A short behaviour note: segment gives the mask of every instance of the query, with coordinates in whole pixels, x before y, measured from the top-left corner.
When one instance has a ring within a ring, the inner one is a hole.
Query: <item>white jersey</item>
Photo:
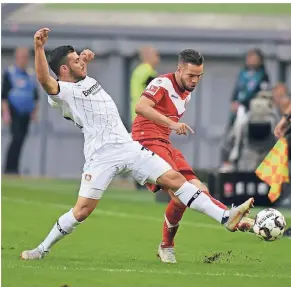
[[[71,118],[78,127],[80,127],[84,135],[84,154],[86,161],[94,154],[94,152],[106,144],[114,144],[130,142],[133,141],[122,122],[117,108],[113,100],[96,80],[88,76],[83,80],[76,83],[59,81],[60,93],[57,95],[50,96],[52,100],[58,104],[61,108],[65,117]],[[49,103],[53,106],[52,102]]]

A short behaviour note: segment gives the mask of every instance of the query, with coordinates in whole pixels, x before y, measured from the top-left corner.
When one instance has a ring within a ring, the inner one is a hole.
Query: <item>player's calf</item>
[[[186,181],[186,179],[179,173],[173,170],[169,170],[157,179],[157,184],[161,185],[174,190],[176,195],[182,203],[190,208],[198,211],[202,213],[206,214],[225,226],[228,230],[233,231],[237,230],[237,226],[240,221],[253,205],[253,199],[249,200],[237,208],[230,210],[226,210],[216,205],[210,198],[210,197],[193,185]]]
[[[164,214],[165,220],[163,226],[163,237],[161,245],[162,248],[170,247],[174,247],[174,239],[179,227],[179,223],[186,209],[185,205],[175,200],[171,199],[166,209],[165,216]]]
[[[62,239],[66,236],[72,233],[76,226],[77,226],[87,218],[95,208],[99,200],[82,197],[79,197],[76,204],[74,208],[69,211],[61,216],[57,221],[45,239],[37,248],[30,250],[26,250],[21,253],[21,258],[25,260],[29,260],[42,259],[58,241]]]
[[[98,200],[89,198],[81,197],[79,196],[78,200],[73,209],[73,212],[74,216],[78,222],[82,222],[83,221],[93,212],[96,207],[98,203]]]

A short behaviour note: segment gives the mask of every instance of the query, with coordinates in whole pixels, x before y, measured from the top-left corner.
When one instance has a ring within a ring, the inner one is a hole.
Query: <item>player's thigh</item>
[[[162,186],[163,190],[168,190],[170,189],[175,192],[176,191],[187,181],[184,176],[180,173],[172,169],[167,171],[162,174],[157,178],[156,183],[160,186]]]
[[[160,141],[158,140],[152,140],[150,141],[143,141],[141,144],[146,148],[153,152],[170,164],[170,165],[173,169],[177,170],[177,167],[173,159],[171,149],[171,145]]]
[[[177,170],[188,180],[186,181],[197,180],[196,182],[200,181],[199,180],[196,175],[192,168],[186,160],[180,150],[173,147],[172,151],[173,157],[173,159],[177,167]]]
[[[79,197],[81,197],[95,200],[99,200],[108,187],[114,177],[118,174],[119,170],[117,166],[110,162],[106,163],[107,162],[93,162],[83,171],[82,178],[79,193]]]
[[[164,142],[162,142],[158,140],[148,140],[141,142],[142,145],[159,156],[163,159],[175,170],[177,170],[177,167],[174,161],[173,161],[171,149],[168,149],[170,145]],[[147,183],[146,186],[150,191],[155,192],[161,189],[161,187],[155,184],[151,183]],[[165,192],[169,191],[165,188],[162,188]]]
[[[136,142],[130,146],[131,150],[131,158],[128,160],[127,169],[131,171],[132,176],[134,177],[137,182],[143,185],[147,182],[152,183],[156,183],[158,178],[163,174],[173,168],[163,159],[153,152]]]

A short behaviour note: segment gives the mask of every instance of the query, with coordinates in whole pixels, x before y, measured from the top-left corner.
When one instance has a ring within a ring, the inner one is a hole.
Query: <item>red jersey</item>
[[[162,75],[152,80],[145,90],[142,95],[152,100],[155,104],[154,109],[166,116],[172,119],[173,121],[178,122],[184,113],[189,102],[191,98],[191,93],[187,91],[183,90],[179,87],[175,78],[174,73]],[[161,139],[169,141],[169,136],[171,132],[169,128],[156,124],[140,115],[137,115],[133,123],[132,130],[132,138],[138,141],[148,139]]]

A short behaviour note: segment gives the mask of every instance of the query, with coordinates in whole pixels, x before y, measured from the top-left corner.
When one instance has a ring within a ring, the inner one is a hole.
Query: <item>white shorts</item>
[[[96,199],[100,199],[103,193],[107,188],[114,177],[122,171],[129,171],[135,180],[143,186],[146,182],[155,183],[158,178],[167,171],[172,169],[170,165],[164,160],[152,152],[146,149],[136,141],[135,141],[123,144],[109,144],[104,146],[97,151],[91,159],[86,162],[82,176],[81,187],[80,186],[79,196]]]

